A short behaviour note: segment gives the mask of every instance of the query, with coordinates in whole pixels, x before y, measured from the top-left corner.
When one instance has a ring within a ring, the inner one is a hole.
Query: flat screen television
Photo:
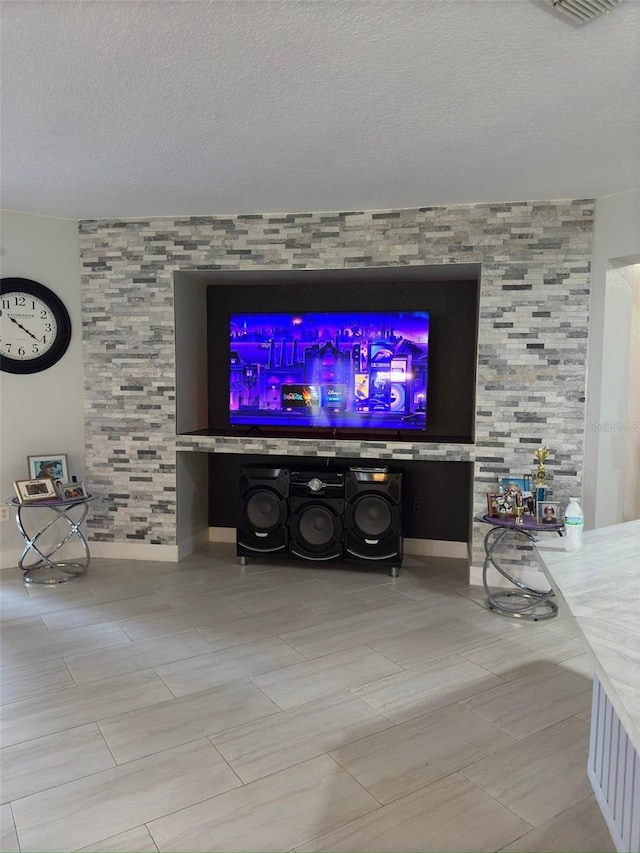
[[[399,310],[351,311],[341,310],[313,312],[233,312],[229,314],[229,424],[238,427],[347,430],[425,431],[428,415],[429,311]]]

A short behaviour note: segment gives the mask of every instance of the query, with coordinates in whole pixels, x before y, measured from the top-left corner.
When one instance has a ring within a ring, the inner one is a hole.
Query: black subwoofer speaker
[[[401,474],[362,468],[345,472],[345,519],[344,552],[345,560],[357,562],[374,562],[396,566],[401,564],[403,553],[401,523]]]
[[[324,562],[343,559],[344,476],[342,472],[326,471],[291,471],[289,506],[289,555],[294,558]]]
[[[287,501],[289,494],[290,470],[281,468],[271,468],[247,467],[239,469],[239,503],[237,529],[237,555],[242,556],[275,555],[288,553],[288,506]]]

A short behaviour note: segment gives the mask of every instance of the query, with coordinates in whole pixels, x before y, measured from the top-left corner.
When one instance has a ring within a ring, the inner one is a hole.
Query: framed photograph
[[[531,493],[530,476],[526,475],[524,476],[512,476],[499,478],[499,485],[503,494],[509,497],[510,501],[513,506],[525,505],[527,497],[531,497]]]
[[[28,463],[29,476],[34,479],[39,479],[50,478],[55,482],[66,483],[71,479],[68,471],[67,458],[66,454],[55,453],[53,454],[42,454],[27,457]]]
[[[563,519],[561,514],[559,502],[543,501],[537,503],[537,511],[536,520],[538,524],[552,524],[557,525],[563,523]]]
[[[52,478],[34,478],[36,479],[14,481],[14,486],[18,499],[21,504],[27,504],[33,502],[50,500],[59,498]]]
[[[84,484],[79,482],[63,483],[59,488],[60,496],[62,500],[67,501],[86,499],[88,496]]]
[[[497,493],[487,493],[487,515],[490,517],[500,517],[500,511],[499,506],[497,500]]]

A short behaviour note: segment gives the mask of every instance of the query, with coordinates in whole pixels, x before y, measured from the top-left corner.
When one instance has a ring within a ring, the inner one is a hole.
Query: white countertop
[[[537,542],[536,546],[543,568],[560,602],[564,602],[576,625],[594,665],[594,670],[636,750],[640,755],[640,520],[584,532],[584,548],[578,552],[566,552],[564,538]]]

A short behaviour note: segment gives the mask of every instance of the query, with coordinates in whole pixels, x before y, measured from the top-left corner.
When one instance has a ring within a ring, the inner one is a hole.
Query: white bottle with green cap
[[[575,497],[571,497],[565,511],[564,519],[565,531],[565,549],[568,551],[577,551],[581,550],[583,543],[583,533],[584,525],[583,512],[580,505],[579,498]]]

